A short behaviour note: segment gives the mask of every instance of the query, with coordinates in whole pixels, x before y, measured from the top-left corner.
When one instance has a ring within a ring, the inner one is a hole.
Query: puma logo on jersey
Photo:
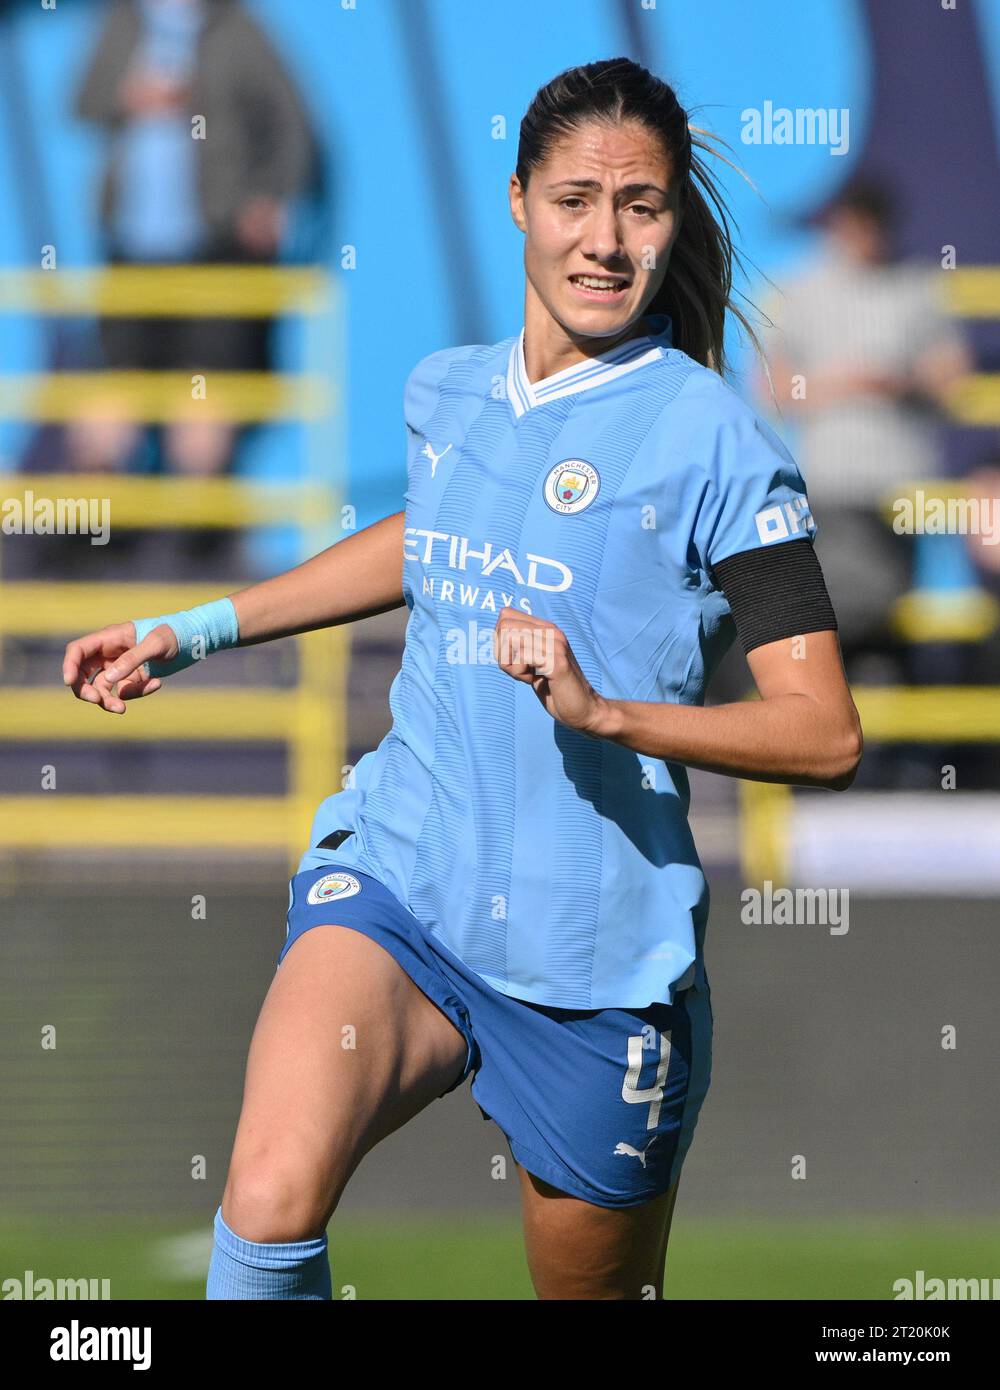
[[[439,453],[435,453],[429,441],[425,443],[421,453],[431,461],[431,477],[434,478],[438,462],[448,453],[453,446],[450,442],[444,450]]]
[[[644,1170],[646,1166],[646,1155],[650,1147],[655,1143],[658,1136],[654,1135],[643,1149],[639,1150],[624,1141],[618,1143],[614,1149],[613,1154],[619,1156],[630,1156],[638,1158]]]

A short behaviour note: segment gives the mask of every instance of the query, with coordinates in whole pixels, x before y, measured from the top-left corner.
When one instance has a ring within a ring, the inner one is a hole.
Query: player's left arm
[[[725,774],[759,780],[846,789],[851,783],[863,749],[860,721],[846,680],[836,631],[825,629],[756,646],[747,657],[761,699],[709,707],[607,699],[594,690],[580,668],[564,633],[554,624],[505,607],[497,623],[497,656],[501,668],[514,678],[532,685],[540,701],[555,719],[593,737],[606,738],[647,756]]]
[[[863,750],[860,720],[845,678],[836,631],[826,629],[757,646],[746,657],[761,699],[706,708],[641,702],[601,701],[592,732],[651,756],[717,772],[759,780],[823,786],[841,791],[851,785]]]
[[[844,672],[837,635],[837,622],[813,544],[815,531],[801,474],[779,438],[726,388],[706,376],[697,382],[693,405],[709,424],[689,446],[695,460],[689,474],[689,493],[697,498],[697,507],[677,523],[690,527],[690,551],[697,554],[706,582],[725,597],[761,699],[711,707],[605,698],[591,687],[562,632],[554,624],[505,608],[498,623],[497,660],[512,677],[529,682],[552,717],[593,737],[609,739],[649,757],[751,779],[844,789],[851,784],[862,750],[860,723]]]

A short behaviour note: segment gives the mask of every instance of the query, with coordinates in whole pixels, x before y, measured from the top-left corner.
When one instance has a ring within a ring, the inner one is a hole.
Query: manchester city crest
[[[306,903],[316,905],[326,902],[353,896],[361,891],[360,881],[352,875],[342,872],[335,872],[326,875],[314,882],[307,895]]]
[[[600,479],[596,470],[584,460],[571,459],[560,461],[547,475],[544,486],[544,496],[547,503],[554,511],[564,514],[576,513],[585,509],[595,500],[600,486]]]

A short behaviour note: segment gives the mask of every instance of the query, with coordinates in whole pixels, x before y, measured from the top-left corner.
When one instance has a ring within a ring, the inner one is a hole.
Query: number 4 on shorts
[[[669,1031],[659,1034],[659,1061],[653,1085],[646,1088],[639,1087],[644,1058],[652,1043],[656,1035],[655,1030],[649,1029],[647,1033],[628,1037],[628,1067],[622,1087],[622,1099],[629,1104],[648,1104],[650,1108],[646,1126],[647,1130],[655,1130],[658,1124],[671,1052],[671,1035]]]

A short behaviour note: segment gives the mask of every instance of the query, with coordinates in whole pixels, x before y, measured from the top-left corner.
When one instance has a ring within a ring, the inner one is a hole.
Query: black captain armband
[[[745,655],[761,645],[806,633],[837,628],[837,621],[814,547],[810,540],[802,539],[743,551],[718,562],[713,568],[715,580],[728,601]]]

